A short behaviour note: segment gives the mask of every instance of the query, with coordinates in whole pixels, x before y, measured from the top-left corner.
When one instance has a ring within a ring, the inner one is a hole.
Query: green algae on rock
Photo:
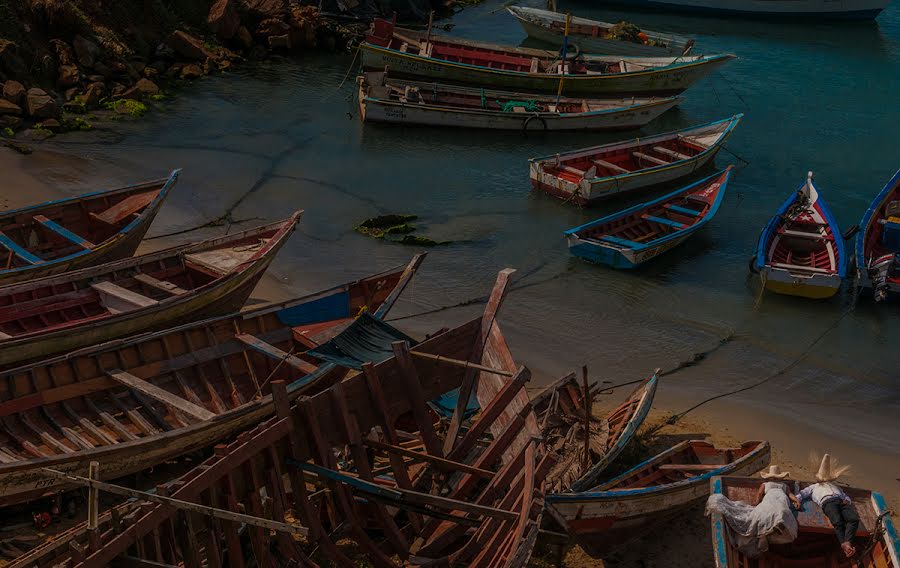
[[[417,220],[418,215],[400,214],[391,214],[373,217],[365,220],[354,228],[358,232],[376,238],[383,238],[387,235],[392,234],[401,234],[413,232],[416,229],[407,222]]]

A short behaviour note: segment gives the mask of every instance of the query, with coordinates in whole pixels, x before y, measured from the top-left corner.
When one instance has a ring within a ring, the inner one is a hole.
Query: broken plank
[[[106,373],[109,377],[176,410],[201,421],[209,421],[217,415],[168,391],[121,370],[114,370]]]
[[[179,295],[186,294],[188,291],[181,288],[171,282],[160,280],[148,274],[140,273],[134,276],[135,280],[152,288],[166,292],[175,295]]]
[[[309,374],[317,371],[318,367],[302,359],[284,351],[250,334],[239,334],[234,337],[250,348],[271,358],[282,361],[290,366],[303,372]]]

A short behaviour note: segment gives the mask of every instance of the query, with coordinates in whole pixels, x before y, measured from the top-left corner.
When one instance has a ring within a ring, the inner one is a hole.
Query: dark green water
[[[614,22],[622,16],[647,27],[694,35],[698,52],[731,51],[741,58],[687,92],[684,105],[644,130],[644,134],[680,128],[744,112],[747,116],[727,146],[750,163],[739,167],[723,207],[712,223],[684,246],[637,273],[616,272],[570,259],[561,232],[608,210],[581,211],[529,190],[527,158],[623,137],[591,134],[530,135],[365,126],[357,120],[352,77],[341,92],[336,91],[353,57],[317,56],[240,70],[229,76],[210,79],[176,99],[166,111],[109,132],[57,140],[52,146],[87,158],[78,169],[69,164],[43,173],[77,192],[88,184],[101,186],[161,175],[173,167],[185,167],[184,179],[152,231],[157,235],[216,218],[233,205],[234,218],[279,218],[300,207],[307,211],[300,228],[272,270],[294,292],[307,291],[405,261],[415,250],[368,239],[352,232],[353,224],[377,213],[400,212],[418,213],[425,235],[456,243],[433,249],[418,280],[394,314],[405,315],[486,295],[499,268],[516,267],[519,287],[509,297],[502,314],[503,326],[518,358],[543,373],[558,374],[587,362],[595,376],[618,382],[637,378],[711,348],[733,331],[734,337],[699,365],[664,380],[662,391],[695,400],[757,381],[805,354],[804,360],[782,376],[734,399],[804,422],[828,436],[839,436],[887,455],[900,455],[900,400],[900,304],[875,306],[865,298],[853,305],[849,293],[823,303],[767,295],[757,304],[758,287],[746,270],[760,228],[782,200],[813,170],[819,187],[844,227],[857,223],[870,200],[900,165],[900,5],[894,4],[873,25],[794,25],[613,12],[564,3],[559,7]],[[495,0],[457,15],[454,34],[519,44],[525,37],[520,29]],[[473,306],[402,322],[419,332],[460,321],[482,308]],[[738,161],[722,152],[718,164]]]

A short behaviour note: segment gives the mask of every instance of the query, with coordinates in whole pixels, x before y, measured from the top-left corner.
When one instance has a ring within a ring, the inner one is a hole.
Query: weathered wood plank
[[[302,359],[284,351],[250,334],[238,334],[234,337],[255,351],[274,359],[285,363],[307,374],[317,371],[318,367]]]
[[[124,385],[136,390],[172,408],[198,420],[207,421],[215,417],[215,414],[201,407],[173,394],[168,391],[121,370],[114,370],[107,372],[108,376]]]

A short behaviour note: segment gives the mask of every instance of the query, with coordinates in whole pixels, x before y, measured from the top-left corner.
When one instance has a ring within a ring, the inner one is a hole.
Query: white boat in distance
[[[664,10],[728,16],[753,17],[768,19],[792,19],[801,21],[830,20],[874,20],[889,4],[891,0],[600,0],[600,4],[610,4],[657,11]]]

